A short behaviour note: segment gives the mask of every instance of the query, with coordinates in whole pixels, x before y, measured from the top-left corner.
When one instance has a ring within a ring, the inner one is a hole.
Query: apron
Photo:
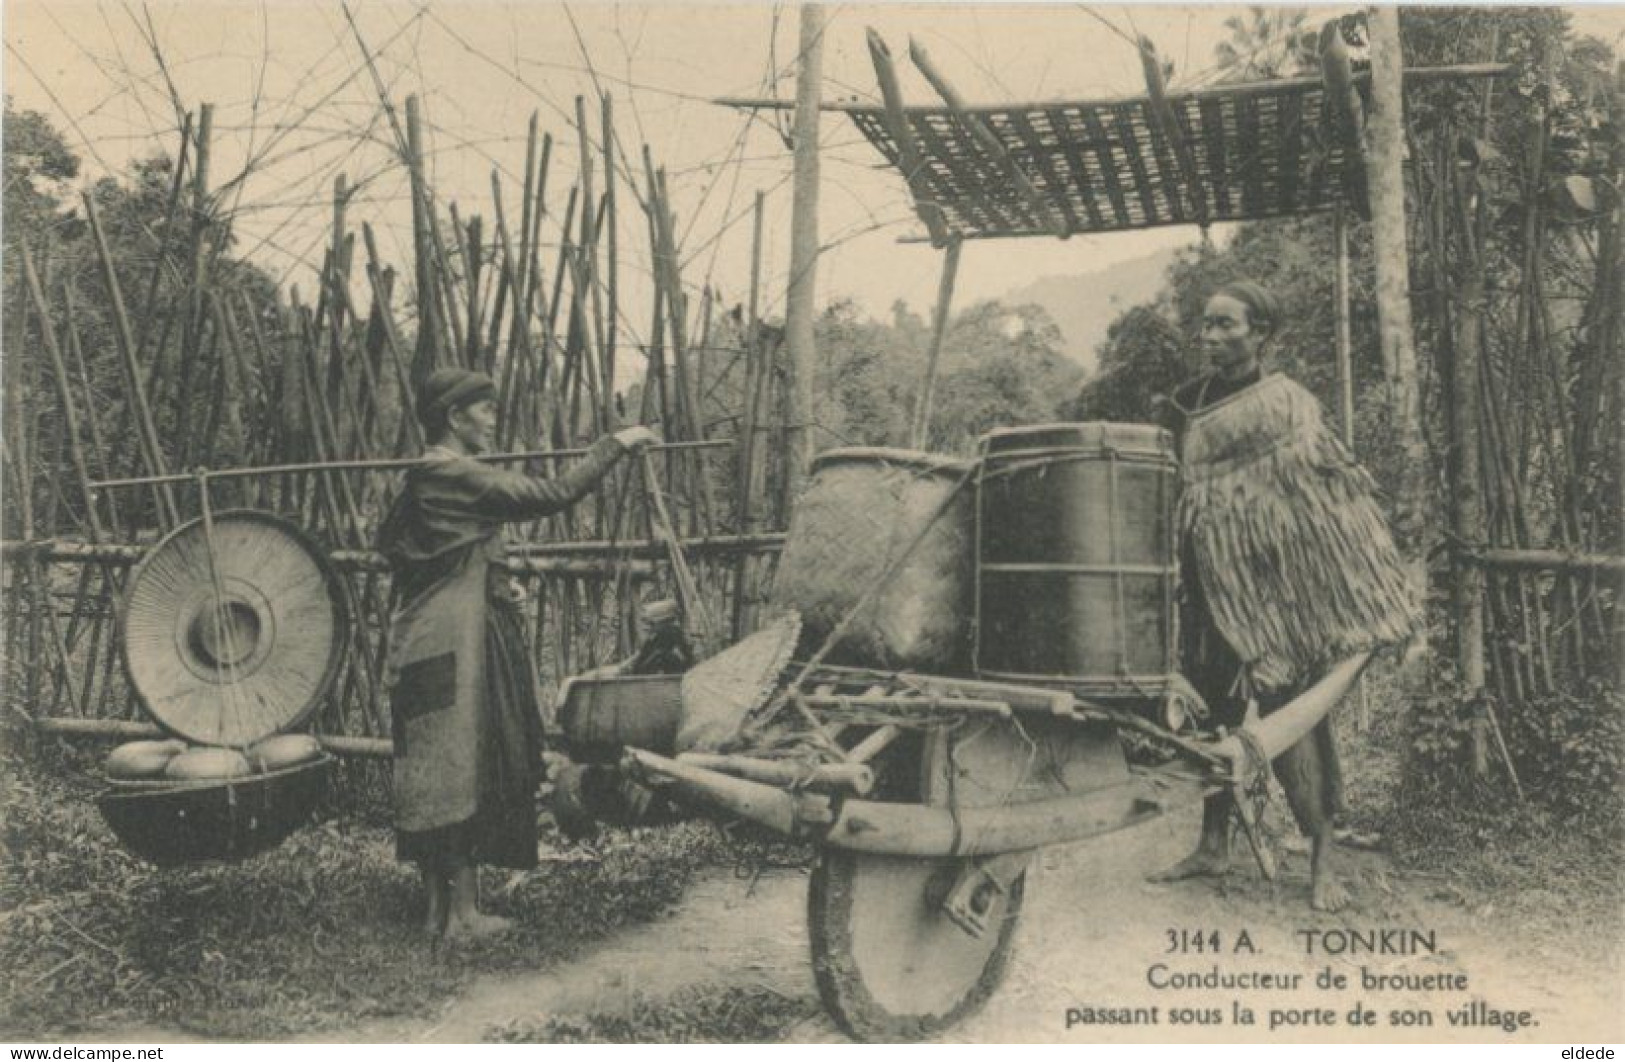
[[[473,544],[459,568],[427,591],[400,607],[391,619],[393,636],[386,676],[394,727],[394,784],[397,829],[417,833],[464,822],[476,814],[479,796],[480,698],[484,695],[488,565],[502,549],[496,534]]]

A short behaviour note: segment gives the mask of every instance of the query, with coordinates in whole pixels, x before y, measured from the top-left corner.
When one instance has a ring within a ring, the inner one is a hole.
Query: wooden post
[[[786,450],[785,511],[800,492],[809,470],[814,448],[811,432],[814,401],[816,267],[819,253],[818,218],[819,172],[819,110],[825,9],[817,3],[804,3],[801,8],[797,96],[794,124],[794,165],[791,255],[787,295],[788,382],[786,408]]]
[[[946,246],[949,236],[945,217],[939,204],[935,202],[925,181],[923,165],[914,133],[906,114],[892,56],[885,42],[874,29],[868,28],[865,33],[885,106],[886,121],[897,148],[900,164],[914,200],[916,212],[928,230],[932,243],[937,246]]]
[[[1350,319],[1350,296],[1347,210],[1340,202],[1334,212],[1336,353],[1338,377],[1341,437],[1350,452],[1354,452],[1354,408]],[[1356,724],[1360,731],[1367,729],[1370,722],[1368,689],[1363,673],[1356,682],[1357,704]]]
[[[135,344],[113,261],[101,224],[99,212],[93,197],[87,192],[83,198],[86,214],[111,303],[115,339],[129,401],[135,410],[136,436],[147,472],[152,475],[164,475],[167,471],[162,450],[135,359]],[[165,484],[155,489],[161,526],[168,528],[180,523],[173,491]]]
[[[1483,264],[1476,256],[1468,264],[1468,274],[1457,293],[1457,331],[1452,360],[1450,386],[1452,475],[1451,492],[1455,538],[1459,542],[1477,544],[1485,541],[1486,535],[1480,461],[1479,379],[1485,306]],[[1478,707],[1485,693],[1484,622],[1484,571],[1478,564],[1456,563],[1453,596],[1456,624],[1456,662],[1461,699]],[[1481,707],[1474,714],[1471,736],[1474,774],[1482,778],[1488,774],[1487,727]]]
[[[431,207],[423,166],[421,119],[417,96],[411,95],[406,98],[406,150],[412,200],[415,278],[415,296],[418,313],[418,334],[412,377],[414,387],[436,367],[438,360],[438,338],[440,327],[437,315],[437,297],[429,223]]]
[[[1209,221],[1205,190],[1188,142],[1180,129],[1175,112],[1168,100],[1163,70],[1153,43],[1142,35],[1139,39],[1140,55],[1153,119],[1162,136],[1172,145],[1180,170],[1192,215],[1206,235]]]
[[[765,494],[767,457],[766,448],[758,444],[758,435],[765,435],[766,407],[765,396],[770,393],[771,369],[771,350],[765,342],[759,312],[764,209],[765,194],[758,189],[755,197],[749,298],[744,340],[745,375],[737,454],[738,463],[739,525],[741,533],[748,534],[760,529],[763,523],[759,502]],[[759,568],[748,554],[742,553],[737,561],[733,602],[733,636],[736,641],[754,629]]]
[[[970,111],[957,91],[937,69],[927,53],[917,40],[911,40],[910,51],[912,60],[958,120],[972,135],[981,150],[1002,166],[1010,183],[1023,198],[1033,215],[1046,229],[1059,238],[1066,239],[1071,233],[1068,223],[1032,182],[1029,177],[982,118]]]
[[[615,368],[619,319],[619,278],[617,238],[616,181],[613,153],[615,138],[611,95],[605,93],[601,100],[602,145],[604,173],[604,229],[600,235],[607,237],[604,282],[605,294],[603,350],[605,387],[610,396],[614,394]]]
[[[33,302],[41,339],[50,360],[59,403],[62,409],[67,443],[85,508],[86,526],[93,542],[101,542],[101,527],[94,494],[90,487],[91,478],[81,443],[77,411],[74,403],[66,365],[59,346],[43,288],[38,278],[27,243],[22,243],[20,257],[26,284]]]
[[[917,451],[927,448],[929,426],[941,352],[950,318],[950,307],[956,279],[962,242],[958,237],[949,240],[945,252],[933,320],[933,329],[923,384],[915,406],[911,431],[911,447]]]
[[[1340,202],[1334,212],[1334,235],[1336,262],[1335,283],[1336,347],[1341,429],[1343,442],[1352,452],[1354,447],[1354,407],[1352,361],[1349,259],[1347,210]]]
[[[1426,580],[1425,559],[1427,447],[1421,424],[1421,407],[1410,305],[1404,192],[1403,73],[1398,8],[1376,5],[1367,9],[1370,27],[1372,64],[1371,107],[1367,115],[1364,143],[1370,197],[1382,355],[1388,382],[1392,429],[1402,456],[1394,527],[1400,547],[1410,559],[1406,567],[1417,601],[1425,600]]]
[[[1351,59],[1341,36],[1337,19],[1332,19],[1323,28],[1320,40],[1320,55],[1323,80],[1327,97],[1338,114],[1344,152],[1344,193],[1362,215],[1369,217],[1367,174],[1362,136],[1365,125],[1364,105],[1354,83]]]

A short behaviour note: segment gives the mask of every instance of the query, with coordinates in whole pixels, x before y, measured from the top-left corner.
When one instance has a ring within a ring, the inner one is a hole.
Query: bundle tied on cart
[[[838,635],[825,658],[831,662],[863,667],[950,670],[962,667],[968,651],[972,602],[974,513],[972,492],[961,489],[972,467],[969,462],[936,455],[882,448],[852,448],[828,451],[815,460],[808,487],[797,501],[771,596],[771,613],[800,613],[804,646],[821,647],[833,635]]]
[[[1330,664],[1356,653],[1406,640],[1417,627],[1418,610],[1388,526],[1376,502],[1374,482],[1324,424],[1318,403],[1304,388],[1282,376],[1274,375],[1190,418],[1183,448],[1180,522],[1215,624],[1248,666],[1251,681],[1261,690],[1280,689],[1322,673]]]

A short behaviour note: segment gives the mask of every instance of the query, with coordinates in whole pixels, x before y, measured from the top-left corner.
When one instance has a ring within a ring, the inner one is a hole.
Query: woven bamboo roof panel
[[[1180,166],[1180,154],[1154,118],[1150,100],[1143,98],[1110,103],[1025,104],[1006,110],[982,109],[975,113],[1074,233],[1120,231],[1164,225],[1252,219],[1328,210],[1347,197],[1345,133],[1319,84],[1290,83],[1277,90],[1240,95],[1170,96],[1169,103],[1195,179]],[[965,238],[1049,235],[1051,230],[1007,177],[1003,163],[985,152],[961,119],[946,109],[910,108],[904,116],[920,150],[919,195],[943,210],[949,230]],[[849,109],[858,130],[895,166],[902,166],[898,147],[883,109]]]
[[[1066,101],[972,106],[959,113],[984,124],[1070,233],[1112,232],[1166,225],[1248,220],[1329,210],[1343,201],[1361,207],[1359,174],[1351,171],[1350,136],[1319,78],[1307,77],[1199,90],[1166,96],[1174,134],[1169,136],[1149,97],[1107,101]],[[937,204],[949,234],[969,238],[1053,235],[1054,230],[1010,177],[1005,161],[990,154],[959,114],[945,106],[907,106],[902,115],[921,159],[911,185],[919,205]],[[881,105],[853,101],[825,106],[845,113],[893,166],[904,167],[890,121]],[[1406,70],[1406,87],[1503,74],[1502,64]],[[1354,76],[1362,96],[1368,91],[1369,73]],[[761,101],[726,100],[733,105],[760,105]]]

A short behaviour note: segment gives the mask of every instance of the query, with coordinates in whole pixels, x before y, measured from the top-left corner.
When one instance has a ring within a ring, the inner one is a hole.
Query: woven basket
[[[172,866],[208,860],[234,861],[248,858],[274,847],[307,822],[323,798],[332,758],[323,754],[319,759],[270,773],[215,781],[112,781],[96,802],[111,830],[130,851],[159,866]]]
[[[821,645],[907,549],[907,559],[870,597],[826,659],[854,666],[954,670],[967,664],[972,610],[974,516],[973,491],[956,491],[973,465],[961,460],[902,450],[864,448],[827,451],[815,460],[809,485],[796,504],[770,602],[772,612],[799,611],[808,644]]]

